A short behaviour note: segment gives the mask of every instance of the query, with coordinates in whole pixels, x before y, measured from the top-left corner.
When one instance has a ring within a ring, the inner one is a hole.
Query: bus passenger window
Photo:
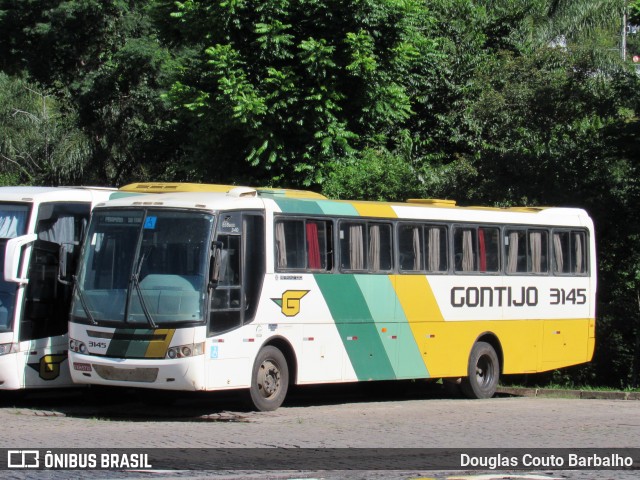
[[[586,259],[586,240],[584,232],[570,231],[555,231],[553,234],[553,244],[554,272],[562,274],[576,274],[580,275],[585,274],[587,270]]]
[[[303,270],[326,271],[331,270],[332,266],[331,239],[331,222],[322,220],[304,220],[278,220],[275,225],[275,262],[277,270]]]
[[[398,233],[400,271],[415,272],[424,270],[423,231],[422,227],[418,225],[400,225]]]
[[[364,250],[365,240],[364,238],[365,234],[365,223],[343,222],[340,226],[340,247],[341,269],[346,270],[366,270],[367,266],[366,264],[367,258]]]
[[[276,222],[275,227],[276,268],[280,269],[304,269],[306,261],[305,256],[305,242],[304,244],[305,233],[304,220],[284,220]]]
[[[484,272],[497,272],[500,268],[499,254],[500,250],[499,243],[499,230],[496,228],[490,228],[482,227],[478,229],[478,233],[479,271]]]
[[[506,257],[506,272],[511,274],[525,272],[527,271],[526,240],[526,231],[522,230],[518,230],[516,231],[509,231],[505,232],[505,244],[507,248]]]
[[[476,271],[476,255],[475,251],[476,239],[476,232],[475,228],[456,228],[454,232],[454,242],[455,270],[458,272],[469,272]]]
[[[445,227],[439,226],[426,226],[425,229],[426,254],[427,270],[430,272],[442,272],[447,271],[447,231]]]
[[[585,234],[582,232],[572,232],[573,253],[574,253],[573,257],[574,261],[572,264],[572,272],[578,274],[585,274],[587,270],[586,253],[586,243]]]
[[[369,225],[369,237],[368,252],[370,269],[372,272],[389,271],[392,269],[392,253],[391,230],[391,225],[385,224],[378,224],[374,223]]]
[[[548,232],[543,230],[532,230],[528,232],[529,240],[527,244],[528,252],[528,271],[532,273],[547,273],[549,269],[548,264]]]

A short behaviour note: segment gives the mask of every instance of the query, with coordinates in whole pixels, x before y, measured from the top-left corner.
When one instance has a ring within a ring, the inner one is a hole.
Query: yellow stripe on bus
[[[154,340],[150,341],[147,349],[145,353],[145,358],[164,358],[171,341],[175,332],[175,329],[159,329],[154,331],[154,335],[164,335],[164,340]]]
[[[356,210],[360,216],[368,217],[391,218],[398,218],[396,213],[390,204],[385,204],[373,202],[349,202]]]

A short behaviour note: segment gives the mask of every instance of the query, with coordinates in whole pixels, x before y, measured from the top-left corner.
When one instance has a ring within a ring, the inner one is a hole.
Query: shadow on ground
[[[0,392],[0,408],[13,408],[43,416],[64,416],[80,418],[98,418],[125,421],[147,421],[155,419],[178,421],[227,422],[247,422],[258,413],[251,411],[247,398],[247,392],[242,390],[222,392],[177,392],[110,387],[27,392]],[[442,384],[424,381],[380,381],[349,384],[292,387],[282,408],[303,407],[370,402],[393,402],[407,400],[428,400],[461,398],[455,391]]]

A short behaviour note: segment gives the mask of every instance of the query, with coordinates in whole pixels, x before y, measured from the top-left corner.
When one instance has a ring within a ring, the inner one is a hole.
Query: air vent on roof
[[[408,199],[406,203],[413,203],[425,205],[436,206],[441,206],[452,207],[456,206],[456,200],[436,199]]]
[[[227,196],[236,197],[256,197],[258,192],[254,189],[249,187],[238,187],[231,189],[227,194]]]

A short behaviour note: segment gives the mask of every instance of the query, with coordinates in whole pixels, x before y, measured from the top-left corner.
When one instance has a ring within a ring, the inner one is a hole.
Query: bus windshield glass
[[[29,213],[30,205],[22,204],[0,203],[0,238],[14,238],[25,234]]]
[[[214,216],[209,214],[170,210],[146,210],[142,209],[120,210],[109,210],[95,211],[91,221],[77,280],[72,309],[73,320],[97,324],[104,322],[113,323],[123,323],[142,328],[152,328],[183,323],[204,322],[205,300],[207,283],[206,278]]]
[[[10,331],[12,330],[12,324],[16,293],[17,289],[17,284],[12,282],[5,282],[3,274],[0,274],[0,333]],[[7,239],[0,239],[0,259],[2,262],[0,265],[4,266]]]
[[[18,237],[25,234],[31,206],[23,203],[10,203],[0,202],[0,266],[4,269],[7,239]],[[17,288],[17,284],[12,282],[5,282],[3,274],[0,274],[0,332],[4,332],[11,331],[13,326],[13,317]]]

